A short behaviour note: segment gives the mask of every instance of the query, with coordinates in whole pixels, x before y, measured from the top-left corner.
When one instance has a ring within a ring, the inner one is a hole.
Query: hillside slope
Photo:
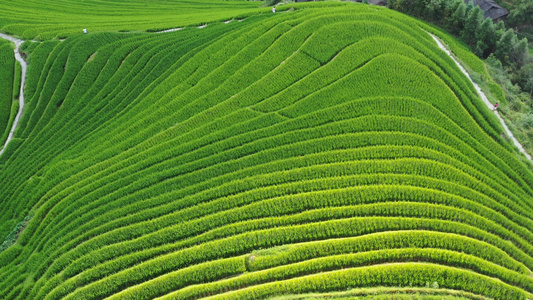
[[[496,299],[527,299],[533,291],[533,172],[517,158],[517,151],[502,137],[499,123],[476,95],[475,89],[417,21],[386,9],[358,4],[329,7],[321,4],[300,6],[295,11],[251,16],[240,22],[220,23],[163,34],[135,33],[97,33],[41,43],[32,51],[26,86],[27,108],[12,146],[0,159],[0,239],[5,237],[27,216],[31,218],[17,243],[0,254],[0,297],[7,299],[192,299],[204,297],[216,299],[259,299],[284,294],[319,293],[374,286],[424,286],[435,283],[442,288],[460,290]]]
[[[13,55],[13,50],[8,41],[2,40],[0,38],[0,149],[3,145],[5,140],[4,136],[7,136],[7,132],[9,132],[9,125],[11,118],[13,102],[13,98],[15,66],[15,59]]]
[[[156,1],[150,0],[108,0],[104,1],[92,0],[77,1],[67,0],[42,1],[37,0],[15,1],[0,1],[0,29],[4,32],[30,39],[36,39],[45,40],[57,37],[64,37],[80,34],[85,27],[89,32],[116,31],[134,31],[159,30],[184,26],[197,25],[252,13],[265,12],[270,8],[259,8],[261,2],[238,0],[160,0]]]

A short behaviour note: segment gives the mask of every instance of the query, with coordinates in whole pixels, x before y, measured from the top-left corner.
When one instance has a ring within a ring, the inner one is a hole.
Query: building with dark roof
[[[495,21],[498,21],[506,18],[509,13],[507,10],[499,5],[493,0],[465,0],[466,3],[474,2],[474,5],[480,6],[480,7],[484,12],[484,17],[487,18],[491,18]]]

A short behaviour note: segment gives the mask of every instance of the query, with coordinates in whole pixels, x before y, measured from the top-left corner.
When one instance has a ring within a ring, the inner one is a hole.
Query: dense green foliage
[[[461,290],[472,299],[525,299],[533,293],[533,173],[531,167],[522,162],[516,149],[502,137],[500,123],[478,97],[472,84],[427,33],[428,25],[388,9],[361,4],[326,3],[296,4],[294,11],[251,15],[240,22],[214,22],[202,29],[192,27],[169,33],[95,33],[23,46],[31,54],[25,91],[27,105],[14,141],[0,158],[0,240],[12,240],[24,218],[29,222],[15,244],[0,253],[0,296],[5,299],[222,299],[259,299],[288,294],[322,293],[380,286]]]
[[[509,23],[513,26],[524,28],[522,27],[529,27],[533,26],[533,0],[514,0],[512,5],[512,9],[510,9],[509,19]]]

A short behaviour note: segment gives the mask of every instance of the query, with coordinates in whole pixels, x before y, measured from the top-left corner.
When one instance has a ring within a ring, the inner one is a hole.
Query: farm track
[[[493,110],[493,105],[488,99],[477,83],[474,82],[468,73],[464,68],[457,60],[446,45],[441,41],[435,35],[428,33],[435,41],[439,47],[441,49],[451,58],[460,69],[463,74],[467,77],[474,86],[480,97],[487,107],[492,110],[499,120],[504,129],[507,136],[512,140],[514,145],[518,148],[520,152],[524,154],[527,159],[533,164],[533,159],[530,154],[526,152],[522,145],[520,143],[514,136],[497,110]]]
[[[20,63],[21,67],[21,79],[19,99],[19,109],[17,113],[16,117],[9,132],[8,138],[0,151],[0,157],[4,153],[8,145],[14,137],[14,133],[18,125],[23,112],[25,102],[24,99],[24,92],[25,82],[26,78],[27,64],[21,56],[20,53],[20,45],[25,42],[5,34],[0,33],[0,38],[8,40],[15,43],[14,53],[16,60]]]

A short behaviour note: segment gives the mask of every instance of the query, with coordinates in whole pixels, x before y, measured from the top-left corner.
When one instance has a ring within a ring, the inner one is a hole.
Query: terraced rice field
[[[136,0],[132,1],[114,0],[109,1],[91,0],[76,1],[72,0],[57,0],[49,1],[33,0],[23,1],[0,1],[0,27],[2,31],[29,39],[37,39],[44,40],[56,37],[62,38],[75,34],[81,34],[84,27],[90,32],[115,31],[142,31],[149,30],[153,31],[192,25],[199,25],[204,23],[223,20],[260,11],[267,12],[270,8],[259,9],[259,2],[240,0],[192,0],[188,1],[178,0]]]
[[[15,59],[13,55],[13,50],[9,42],[0,39],[0,149],[3,145],[9,132],[10,125],[14,117],[12,110],[12,108],[16,108],[13,98],[17,96],[12,92],[19,86],[14,86],[15,78],[14,79],[15,69]],[[20,82],[20,78],[16,79]],[[16,109],[14,109],[15,115],[16,113]]]
[[[409,17],[382,8],[358,4],[297,5],[296,10],[273,14],[252,14],[240,22],[214,22],[201,29],[192,26],[168,34],[103,32],[24,45],[31,52],[25,91],[26,108],[15,138],[0,159],[0,239],[24,229],[15,244],[0,253],[0,298],[7,299],[262,299],[285,295],[286,299],[306,299],[290,294],[326,293],[373,287],[426,287],[442,293],[449,299],[531,299],[533,290],[533,173],[510,142],[501,137],[502,128],[468,80],[427,32],[447,36]]]

